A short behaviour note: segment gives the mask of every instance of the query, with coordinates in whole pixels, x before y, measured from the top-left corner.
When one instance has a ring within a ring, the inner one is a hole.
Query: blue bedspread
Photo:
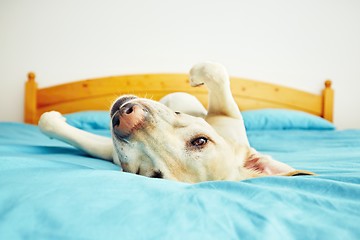
[[[360,239],[360,130],[337,131],[333,130],[304,130],[248,131],[250,142],[258,151],[271,154],[276,158],[297,168],[316,172],[318,176],[278,177],[265,177],[236,182],[207,182],[196,184],[188,184],[159,179],[153,179],[121,172],[117,165],[90,157],[70,146],[42,135],[35,126],[16,123],[0,123],[0,239]],[[98,134],[109,135],[108,131],[99,131]]]

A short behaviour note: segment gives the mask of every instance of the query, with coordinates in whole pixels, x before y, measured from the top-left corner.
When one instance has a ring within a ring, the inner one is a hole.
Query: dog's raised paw
[[[224,66],[218,63],[212,62],[203,62],[195,65],[191,68],[189,76],[190,81],[190,85],[194,87],[205,84],[207,85],[218,84],[224,84],[228,82],[229,82],[229,77],[227,71]]]

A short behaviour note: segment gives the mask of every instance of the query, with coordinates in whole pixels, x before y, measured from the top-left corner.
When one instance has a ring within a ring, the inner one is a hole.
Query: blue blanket
[[[278,177],[266,177],[234,182],[224,181],[189,184],[159,179],[148,178],[119,171],[119,167],[111,163],[90,157],[74,148],[56,140],[52,140],[41,134],[36,126],[17,123],[0,123],[0,239],[7,239],[335,239],[360,239],[360,130],[339,131],[335,130],[253,130],[248,132],[250,143],[260,152],[271,154],[274,158],[287,163],[298,169],[303,169],[315,172],[318,176]],[[108,130],[92,130],[102,135],[109,135]]]

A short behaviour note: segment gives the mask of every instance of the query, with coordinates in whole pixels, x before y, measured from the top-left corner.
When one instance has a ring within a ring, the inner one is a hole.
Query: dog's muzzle
[[[145,118],[148,112],[147,109],[140,104],[135,102],[129,101],[136,98],[126,99],[119,99],[119,104],[115,102],[114,107],[115,105],[119,106],[118,111],[113,107],[112,111],[114,111],[112,118],[112,125],[114,133],[120,138],[126,138],[130,136],[133,131],[142,127],[145,121]]]

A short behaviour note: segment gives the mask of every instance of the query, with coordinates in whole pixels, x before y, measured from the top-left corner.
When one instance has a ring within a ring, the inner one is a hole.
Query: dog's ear
[[[260,154],[253,149],[252,148],[251,153],[244,163],[244,167],[249,170],[254,172],[260,175],[266,176],[267,175],[276,175],[289,176],[310,175],[314,175],[314,173],[304,170],[296,170],[290,166],[284,163],[275,160],[270,156]]]

